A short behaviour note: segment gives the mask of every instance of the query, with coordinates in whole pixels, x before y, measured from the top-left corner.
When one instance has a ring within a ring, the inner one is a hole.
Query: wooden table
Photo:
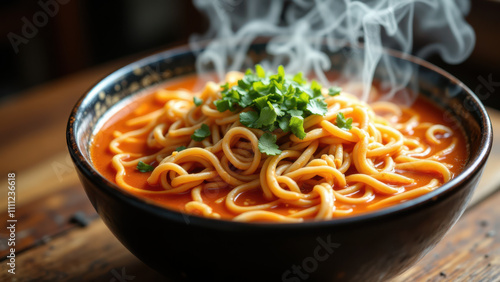
[[[65,145],[65,126],[71,109],[79,96],[102,77],[136,58],[132,57],[88,70],[30,90],[0,103],[0,169],[1,175],[0,200],[0,281],[59,280],[136,281],[156,281],[164,279],[132,255],[111,233],[95,213],[78,180]],[[500,163],[500,137],[494,140],[493,149],[486,170],[467,211],[439,245],[413,267],[393,281],[416,280],[420,281],[500,279],[500,216],[500,191],[500,174],[498,170]],[[7,244],[9,233],[6,228],[7,216],[7,173],[12,171],[16,173],[16,257],[16,275],[8,273],[7,256],[9,252]],[[495,132],[500,132],[500,113],[489,108]]]

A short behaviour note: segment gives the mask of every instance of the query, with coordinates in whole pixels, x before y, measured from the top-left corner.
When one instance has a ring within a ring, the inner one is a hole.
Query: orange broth
[[[114,138],[113,131],[126,132],[139,128],[132,126],[128,126],[124,123],[128,120],[146,114],[158,109],[162,108],[163,104],[156,101],[153,88],[150,93],[133,98],[121,109],[107,120],[94,136],[91,148],[91,157],[95,168],[109,181],[114,182],[116,172],[111,163],[113,155],[109,149],[109,144]],[[442,110],[424,98],[419,97],[411,107],[415,111],[420,114],[420,122],[428,122],[445,125],[453,130],[454,136],[458,138],[456,149],[450,154],[443,156],[440,160],[451,165],[450,170],[454,178],[461,171],[468,157],[468,150],[464,134],[456,121],[450,121]],[[153,194],[134,192],[138,197],[149,199],[155,203],[173,210],[184,211],[185,204],[192,200],[189,191],[183,194]],[[220,214],[222,219],[230,219],[236,216],[226,208],[224,202],[214,203],[218,199],[225,196],[231,189],[227,188],[223,190],[214,190],[202,191],[202,196],[205,203],[212,207],[213,211]],[[125,181],[132,186],[146,190],[162,190],[160,186],[152,186],[147,183],[147,179],[152,172],[143,173],[132,167],[126,167]],[[439,175],[421,172],[396,171],[400,174],[415,179],[416,183],[405,187],[407,191],[426,184],[433,178],[442,179]],[[240,205],[252,205],[266,202],[260,190],[253,190],[240,195],[235,202]],[[197,76],[188,76],[181,79],[175,80],[164,86],[171,90],[183,89],[192,90],[197,81]],[[152,154],[159,150],[148,148],[146,144],[147,133],[139,143],[120,145],[129,152],[135,152],[147,155]],[[367,206],[389,197],[388,195],[377,194],[371,202],[367,203],[345,206],[354,208],[350,216],[368,212]],[[442,144],[432,145],[432,154],[449,146],[452,138],[443,139]],[[424,139],[425,129],[416,129],[412,132],[401,132],[406,136],[410,136]],[[283,204],[273,208],[272,211],[285,215],[289,214],[290,209],[287,205]],[[356,192],[361,198],[364,192],[364,188]],[[351,168],[346,174],[356,173],[355,169]],[[385,206],[393,205],[399,203],[393,203]],[[403,116],[403,121],[408,118]],[[153,166],[158,165],[153,162]]]

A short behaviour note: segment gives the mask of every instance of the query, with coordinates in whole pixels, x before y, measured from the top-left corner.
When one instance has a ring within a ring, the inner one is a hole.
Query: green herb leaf
[[[308,103],[309,103],[310,97],[306,92],[301,92],[297,100],[297,108],[304,109],[302,108],[306,108]]]
[[[288,132],[290,130],[289,125],[289,120],[287,119],[282,119],[277,123],[279,124],[279,128],[283,130],[284,132]]]
[[[136,168],[141,172],[150,172],[154,170],[154,167],[145,163],[141,161],[139,161]]]
[[[347,120],[342,112],[340,112],[337,114],[336,121],[337,127],[338,127],[345,130],[350,130],[352,127],[352,118],[347,118]]]
[[[259,139],[258,147],[259,147],[260,152],[264,153],[268,155],[278,155],[282,152],[279,148],[279,147],[276,143],[277,139],[276,135],[274,135],[268,132],[265,132]]]
[[[231,109],[231,102],[228,100],[216,100],[218,101],[214,101],[214,103],[216,107],[219,112],[223,112],[227,110]]]
[[[180,146],[176,148],[175,151],[179,152],[184,150],[188,148],[185,146]]]
[[[292,117],[295,116],[301,116],[303,115],[303,111],[299,110],[289,110],[288,112]]]
[[[191,135],[191,139],[198,142],[202,141],[207,137],[211,135],[210,129],[208,125],[204,124],[202,124],[201,128],[198,129]]]
[[[276,120],[277,116],[276,112],[271,108],[269,106],[265,106],[260,112],[260,115],[258,119],[255,123],[256,128],[260,128],[264,126],[268,126],[273,124]]]
[[[343,90],[342,89],[341,87],[330,87],[328,90],[328,95],[331,96],[336,96],[341,94],[339,93]]]
[[[300,72],[298,73],[293,77],[293,81],[299,84],[300,85],[304,85],[308,82],[303,78],[303,74],[304,73]]]
[[[268,97],[267,95],[262,97],[261,97],[253,100],[253,101],[257,107],[258,109],[262,109],[266,106],[267,106]]]
[[[313,93],[313,96],[314,98],[322,96],[321,90],[322,88],[321,84],[320,84],[315,80],[314,79],[311,83],[311,86],[310,86]]]
[[[194,98],[193,96],[193,101],[194,103],[197,107],[203,104],[203,100],[195,96]]]
[[[315,98],[317,99],[310,100],[306,107],[306,108],[311,114],[320,115],[322,116],[326,114],[327,110],[327,106],[326,101],[325,103],[323,99]]]
[[[300,116],[292,116],[290,120],[289,125],[291,132],[296,136],[301,139],[304,139],[306,136],[306,132],[305,134],[303,125],[304,119]]]
[[[246,95],[242,95],[240,101],[238,103],[241,108],[245,108],[249,106],[253,103],[253,99],[252,98],[249,94],[244,94]]]
[[[278,76],[282,77],[283,79],[285,75],[285,73],[284,68],[281,64],[278,68]]]
[[[274,104],[270,104],[272,105],[272,109],[275,111],[276,115],[280,117],[285,115],[287,113],[281,109],[279,104],[275,103],[272,103]]]
[[[227,91],[229,88],[229,83],[226,82],[224,85],[221,85],[221,89],[224,91]]]
[[[257,112],[253,111],[246,111],[248,112],[244,112],[240,113],[240,121],[243,125],[248,127],[253,128],[255,127],[255,123],[259,118],[259,116]]]
[[[291,132],[299,138],[303,139],[306,135],[303,125],[305,118],[311,115],[326,115],[327,107],[322,91],[322,86],[316,81],[312,81],[309,85],[302,73],[298,73],[292,78],[286,76],[284,67],[279,66],[276,74],[267,73],[260,65],[255,65],[255,71],[247,70],[243,78],[237,81],[237,85],[229,88],[229,84],[221,85],[221,99],[213,102],[219,112],[230,111],[240,111],[240,122],[245,126],[258,129],[270,134],[276,129],[280,129],[284,132]],[[330,88],[329,95],[338,95],[339,90],[335,88]],[[266,134],[266,145],[270,144],[272,138]],[[194,138],[202,139],[203,135],[193,134]],[[273,154],[268,146],[264,146],[269,153]],[[277,149],[275,142],[272,148]]]
[[[265,78],[266,76],[265,71],[262,67],[261,65],[257,64],[255,67],[256,73],[259,78]]]

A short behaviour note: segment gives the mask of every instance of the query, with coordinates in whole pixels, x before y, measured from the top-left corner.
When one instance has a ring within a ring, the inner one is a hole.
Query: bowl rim
[[[291,229],[299,230],[326,227],[335,227],[370,222],[374,222],[405,214],[424,207],[435,202],[446,199],[452,193],[456,192],[462,188],[463,184],[475,176],[486,162],[492,147],[493,132],[489,116],[479,99],[465,84],[446,71],[435,65],[417,57],[394,50],[385,48],[384,52],[394,57],[406,60],[435,72],[445,77],[464,90],[480,115],[479,125],[483,130],[480,142],[480,148],[476,158],[468,160],[466,168],[448,182],[431,192],[408,201],[392,206],[358,215],[339,218],[323,221],[307,221],[296,223],[288,223],[240,222],[223,219],[213,219],[185,213],[160,205],[150,200],[138,197],[120,187],[104,177],[89,163],[80,150],[75,134],[74,125],[75,119],[80,109],[90,102],[90,97],[98,95],[105,86],[126,74],[131,72],[136,68],[168,58],[187,53],[194,53],[187,44],[154,53],[126,65],[112,72],[96,83],[78,99],[73,108],[69,117],[66,130],[66,140],[70,155],[77,169],[98,188],[103,192],[109,195],[145,211],[174,221],[178,223],[213,229],[233,230],[236,228],[246,230],[252,230],[285,231]],[[147,88],[141,87],[136,93]]]

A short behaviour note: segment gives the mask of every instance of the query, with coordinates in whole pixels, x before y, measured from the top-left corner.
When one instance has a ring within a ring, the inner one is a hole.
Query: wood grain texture
[[[78,228],[28,252],[18,255],[16,261],[17,269],[15,277],[7,272],[8,267],[4,261],[0,266],[0,281],[119,281],[165,281],[165,278],[153,271],[136,258],[124,247],[118,241],[107,228],[101,220],[97,220],[86,228]],[[129,279],[123,279],[123,273]]]
[[[94,84],[108,74],[138,57],[136,56],[125,58],[84,71],[49,83],[38,86],[5,100],[0,103],[0,151],[3,160],[9,160],[9,162],[0,162],[0,170],[2,177],[6,171],[19,171],[62,151],[66,151],[65,138],[65,130],[67,121],[72,108],[78,99]],[[20,152],[22,156],[31,156],[28,158],[18,158]]]
[[[413,267],[392,282],[409,281],[500,281],[500,217],[497,215],[500,214],[500,193],[495,193],[494,195],[464,214],[458,222],[439,244],[427,255]]]
[[[73,222],[73,217],[77,214],[84,216],[84,219],[91,221],[95,220],[98,216],[90,203],[86,197],[85,193],[80,185],[75,185],[62,190],[46,194],[18,208],[16,212],[16,218],[19,222],[16,226],[16,252],[20,253],[32,247],[40,244],[73,228],[79,224],[78,222]],[[9,234],[4,232],[7,228],[3,224],[7,222],[8,217],[6,212],[0,213],[0,221],[2,224],[0,235],[0,239],[8,239]],[[0,257],[4,257],[8,255],[10,247],[5,244],[0,244]]]

